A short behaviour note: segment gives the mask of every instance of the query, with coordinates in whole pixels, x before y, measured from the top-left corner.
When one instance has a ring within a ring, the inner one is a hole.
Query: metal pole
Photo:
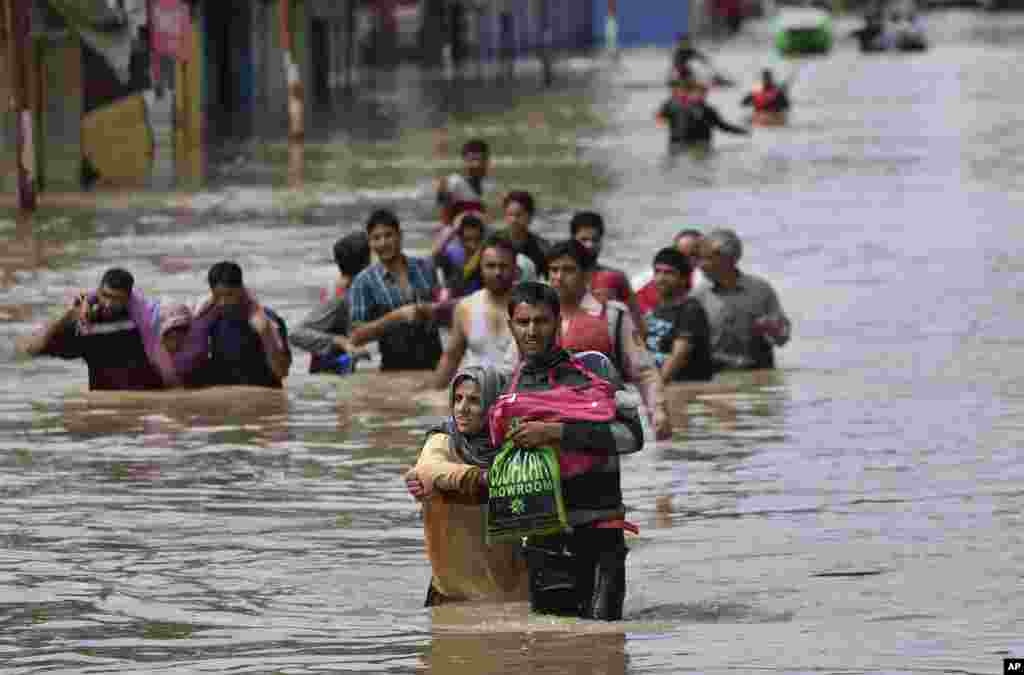
[[[545,87],[550,87],[554,80],[552,46],[553,39],[550,12],[549,0],[541,0],[541,17],[542,43],[541,54],[543,82]]]
[[[347,34],[345,46],[345,85],[347,92],[352,90],[354,83],[353,76],[355,56],[356,54],[354,42],[356,38],[355,23],[356,19],[355,6],[355,0],[348,0],[346,18],[346,32]]]
[[[31,0],[8,0],[6,4],[9,30],[9,42],[10,48],[9,61],[11,65],[15,116],[17,128],[17,184],[19,208],[29,211],[35,210],[37,203],[35,184],[35,148],[33,136],[33,117],[28,94],[29,60],[31,41]]]
[[[282,49],[284,54],[284,64],[286,79],[288,102],[289,130],[289,137],[294,140],[301,139],[304,135],[304,122],[303,89],[299,69],[293,57],[293,49],[290,25],[291,0],[280,0],[280,24]]]

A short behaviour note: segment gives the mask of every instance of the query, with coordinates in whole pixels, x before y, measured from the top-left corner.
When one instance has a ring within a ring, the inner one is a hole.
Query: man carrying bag
[[[636,530],[624,518],[618,455],[639,451],[643,445],[643,431],[637,406],[618,402],[622,386],[607,357],[596,353],[572,356],[557,343],[560,304],[558,294],[547,285],[529,281],[515,287],[509,301],[509,323],[522,359],[505,394],[500,397],[489,414],[493,444],[503,447],[519,466],[510,471],[497,459],[489,480],[494,499],[489,507],[489,537],[527,535],[523,543],[529,571],[531,609],[535,611],[607,620],[620,620],[625,592],[625,556],[624,529]],[[514,500],[520,491],[542,496],[549,483],[560,484],[565,516],[559,517],[556,499]],[[548,513],[528,513],[533,503]],[[552,457],[557,457],[557,471],[552,470]],[[540,453],[531,460],[524,459],[531,452]],[[529,530],[531,519],[539,530]]]

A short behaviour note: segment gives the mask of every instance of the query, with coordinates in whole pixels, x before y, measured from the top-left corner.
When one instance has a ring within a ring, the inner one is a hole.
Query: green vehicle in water
[[[831,51],[833,40],[832,19],[830,13],[814,6],[780,6],[775,19],[775,41],[778,51],[784,56],[808,54],[824,54]]]

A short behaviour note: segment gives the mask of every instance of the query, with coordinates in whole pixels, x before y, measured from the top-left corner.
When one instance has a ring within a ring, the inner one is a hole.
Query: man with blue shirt
[[[432,304],[437,294],[437,280],[435,270],[430,260],[406,256],[402,251],[402,235],[399,220],[392,211],[381,209],[372,213],[365,226],[371,249],[379,261],[359,273],[353,281],[349,293],[353,331],[350,340],[356,347],[371,341],[379,342],[382,370],[434,370],[443,352],[438,326],[433,320],[435,309]]]

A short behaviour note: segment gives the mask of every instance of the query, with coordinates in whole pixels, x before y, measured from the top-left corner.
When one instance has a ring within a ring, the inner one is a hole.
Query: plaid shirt
[[[347,295],[351,304],[351,320],[353,325],[377,320],[389,312],[414,302],[432,302],[437,285],[435,272],[432,263],[426,259],[406,257],[409,286],[406,290],[398,286],[398,280],[379,263],[373,265],[358,274],[354,279]]]
[[[416,302],[432,302],[437,288],[436,275],[432,263],[425,259],[406,257],[409,286],[404,289],[398,285],[398,280],[379,263],[371,266],[359,273],[354,279],[347,295],[351,306],[351,323],[353,327],[382,318],[386,314],[405,305]],[[379,341],[382,359],[381,369],[433,369],[441,355],[440,337],[437,326],[432,324],[421,325],[397,326]]]

